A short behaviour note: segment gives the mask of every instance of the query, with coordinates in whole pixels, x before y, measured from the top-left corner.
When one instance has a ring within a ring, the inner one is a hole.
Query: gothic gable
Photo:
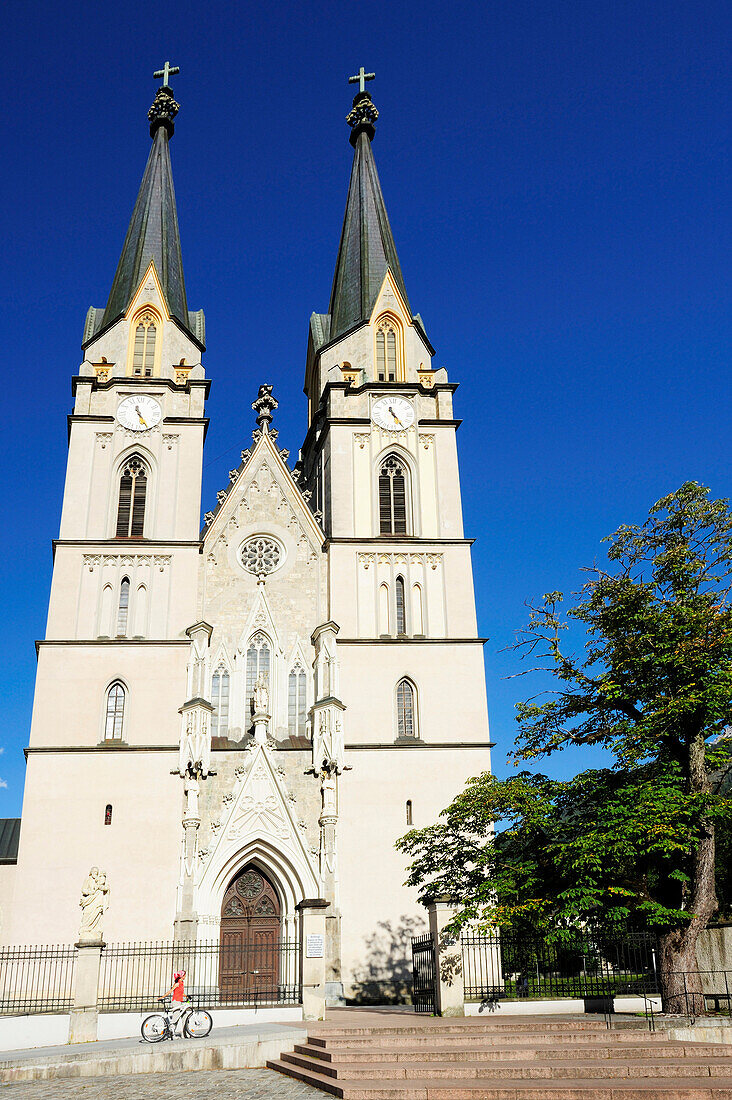
[[[318,881],[314,858],[308,847],[305,822],[298,821],[295,811],[295,800],[288,793],[282,770],[276,767],[271,749],[261,744],[253,744],[237,769],[233,790],[224,795],[220,816],[212,824],[210,837],[198,855],[202,867],[199,890],[202,897],[214,890],[224,868],[230,867],[240,853],[250,852],[258,848],[277,851],[280,858],[296,870],[299,878],[313,882]]]

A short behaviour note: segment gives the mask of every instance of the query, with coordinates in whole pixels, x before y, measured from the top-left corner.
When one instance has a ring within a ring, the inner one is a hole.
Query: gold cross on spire
[[[366,73],[363,66],[361,66],[359,73],[348,78],[348,83],[359,83],[359,92],[362,93],[365,91],[365,82],[375,79],[375,73]]]
[[[164,65],[163,69],[154,72],[153,77],[155,79],[162,78],[162,87],[169,87],[169,76],[177,74],[181,71],[178,67],[171,66],[167,60]]]

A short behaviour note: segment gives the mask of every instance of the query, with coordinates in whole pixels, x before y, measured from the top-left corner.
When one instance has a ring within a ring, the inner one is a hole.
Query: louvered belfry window
[[[143,536],[147,481],[146,468],[141,459],[135,456],[128,460],[123,469],[120,481],[119,499],[116,532],[117,537],[127,538]]]
[[[396,578],[395,587],[396,611],[396,631],[398,635],[406,634],[405,586],[403,577],[401,575]]]
[[[389,455],[382,465],[379,478],[379,502],[380,534],[407,534],[406,489],[406,472],[403,462],[395,455]]]
[[[402,679],[397,686],[397,738],[412,738],[417,736],[414,709],[414,688],[408,679]]]

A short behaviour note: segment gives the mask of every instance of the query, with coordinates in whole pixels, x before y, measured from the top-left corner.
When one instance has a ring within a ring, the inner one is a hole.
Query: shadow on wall
[[[377,922],[376,931],[366,938],[366,962],[355,969],[350,993],[346,1003],[362,1005],[411,1004],[412,998],[412,964],[411,937],[424,934],[427,920],[418,916],[402,915],[397,922],[387,921]]]

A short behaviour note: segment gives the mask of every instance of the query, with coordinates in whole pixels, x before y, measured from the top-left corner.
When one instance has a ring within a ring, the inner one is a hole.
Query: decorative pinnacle
[[[363,66],[361,66],[359,73],[348,78],[350,83],[359,83],[359,89],[353,100],[352,108],[346,118],[347,122],[352,129],[349,140],[354,147],[360,133],[366,133],[370,141],[374,139],[375,131],[374,125],[379,113],[372,101],[369,93],[365,91],[365,81],[375,79],[375,73],[365,73]]]
[[[273,418],[272,413],[278,406],[278,402],[272,395],[273,385],[260,385],[257,399],[252,404],[252,409],[257,413],[256,422],[261,431],[268,431],[271,422]]]
[[[179,110],[179,104],[175,101],[169,83],[169,76],[180,72],[179,67],[173,67],[166,61],[163,69],[156,71],[153,75],[154,79],[162,78],[163,83],[158,89],[153,103],[148,113],[148,117],[150,124],[150,134],[153,139],[160,126],[164,126],[170,139],[174,133],[174,119]]]

